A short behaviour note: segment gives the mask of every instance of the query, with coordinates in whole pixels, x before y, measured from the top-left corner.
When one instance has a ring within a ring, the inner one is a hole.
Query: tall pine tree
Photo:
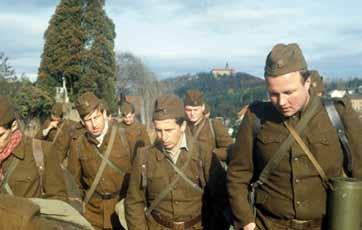
[[[113,22],[107,16],[104,10],[104,0],[61,0],[54,14],[44,35],[45,43],[39,70],[38,82],[41,87],[54,94],[54,86],[61,86],[63,76],[70,91],[69,94],[73,100],[85,91],[92,91],[98,96],[104,99],[113,107],[115,99],[115,61],[114,46],[115,30]]]

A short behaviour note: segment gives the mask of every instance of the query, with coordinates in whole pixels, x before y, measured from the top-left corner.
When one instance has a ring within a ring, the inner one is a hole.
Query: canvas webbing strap
[[[107,161],[104,159],[108,159],[110,155],[114,142],[116,134],[117,129],[114,125],[112,128],[110,137],[108,145],[106,151],[104,155],[104,158],[101,163],[94,180],[90,188],[86,193],[85,200],[84,198],[84,203],[88,203],[90,199],[94,193],[96,188],[99,183],[100,180],[107,165]]]
[[[215,144],[216,147],[216,138],[214,128],[212,121],[212,119],[208,119],[209,124],[211,133],[212,135],[213,140]]]
[[[329,118],[332,124],[336,129],[337,130],[337,134],[342,145],[346,166],[346,170],[349,176],[350,175],[352,174],[352,153],[348,139],[346,135],[345,128],[342,121],[340,116],[336,108],[332,99],[323,99],[323,102]]]
[[[203,193],[203,189],[198,185],[190,180],[174,163],[168,158],[167,159],[167,160],[169,163],[173,168],[178,175],[188,184],[193,188],[198,191],[198,192]]]
[[[125,172],[116,164],[111,160],[108,158],[107,158],[101,154],[97,148],[95,148],[97,156],[103,160],[101,161],[105,161],[110,168],[111,168],[116,172],[122,176],[126,175],[125,174]]]
[[[202,123],[201,123],[193,135],[192,135],[195,140],[197,139],[201,131],[205,124],[205,119],[203,119]]]
[[[43,150],[41,144],[41,140],[40,140],[33,138],[32,143],[32,149],[33,155],[35,162],[36,166],[37,166],[40,178],[40,188],[41,194],[44,194],[43,180],[44,166],[44,155]]]
[[[149,217],[151,216],[151,213],[159,204],[175,186],[179,180],[181,175],[177,174],[172,182],[163,190],[161,192],[156,198],[150,205],[149,207],[145,209],[145,215]],[[191,156],[189,156],[189,157],[181,169],[182,171],[186,170],[191,160]]]
[[[56,133],[52,142],[53,144],[55,142],[58,136],[62,130],[62,129],[64,125],[65,121],[63,121],[61,125],[60,126],[59,128],[58,126]]]
[[[333,190],[333,186],[332,185],[329,181],[327,176],[325,172],[314,156],[304,142],[300,136],[295,130],[295,129],[286,122],[284,122],[285,127],[286,126],[290,133],[292,135],[309,159],[319,174],[322,180],[323,184],[323,186],[327,189],[329,188]]]
[[[5,189],[5,190],[9,195],[13,195],[13,193],[8,183],[8,181],[10,177],[15,170],[20,160],[17,158],[13,156],[12,157],[12,158],[8,168],[7,169],[3,179],[0,183],[0,189],[1,191]]]
[[[257,186],[266,182],[270,174],[279,164],[279,163],[288,151],[286,151],[290,148],[294,141],[293,137],[289,134],[288,136],[283,142],[280,147],[268,162],[262,171],[258,179],[255,183],[252,184],[252,187],[256,188]],[[302,133],[308,123],[314,115],[319,105],[319,97],[314,97],[309,108],[302,117],[301,119],[296,126],[296,130],[298,133]]]

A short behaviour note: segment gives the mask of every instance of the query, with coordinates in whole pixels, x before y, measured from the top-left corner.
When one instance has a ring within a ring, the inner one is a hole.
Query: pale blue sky
[[[227,61],[237,71],[245,72],[262,77],[265,57],[274,44],[281,42],[286,43],[295,42],[299,43],[304,52],[310,69],[317,69],[324,75],[331,78],[362,76],[362,0],[344,1],[319,1],[303,0],[290,1],[262,0],[256,1],[228,0],[106,0],[106,12],[116,25],[117,37],[115,41],[116,51],[129,51],[140,57],[157,76],[165,77],[210,70],[215,67],[223,67]],[[32,78],[36,77],[43,46],[43,34],[59,1],[43,0],[0,0],[0,50],[10,57],[10,62],[18,73],[25,73]]]

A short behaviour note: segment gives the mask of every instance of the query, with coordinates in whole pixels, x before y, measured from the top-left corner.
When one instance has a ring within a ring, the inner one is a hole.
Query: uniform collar
[[[181,152],[181,155],[183,150],[188,152],[189,150],[189,142],[186,136],[185,131],[181,136],[180,145],[179,143],[179,148]],[[158,145],[157,147],[159,151],[157,151],[157,160],[162,160],[165,156],[166,152],[167,151],[163,149],[162,145],[158,142],[157,145]]]

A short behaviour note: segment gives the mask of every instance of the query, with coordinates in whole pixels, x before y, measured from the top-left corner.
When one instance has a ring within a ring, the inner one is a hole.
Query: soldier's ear
[[[14,120],[12,123],[11,127],[11,131],[13,132],[17,130],[18,128],[18,124],[17,120]]]
[[[311,78],[309,77],[305,80],[304,85],[305,89],[308,91],[310,89],[311,83]]]
[[[180,128],[182,133],[183,132],[187,129],[186,128],[187,124],[186,121],[182,121],[184,122],[182,123]]]
[[[205,104],[202,104],[202,112],[206,111],[205,110]]]

